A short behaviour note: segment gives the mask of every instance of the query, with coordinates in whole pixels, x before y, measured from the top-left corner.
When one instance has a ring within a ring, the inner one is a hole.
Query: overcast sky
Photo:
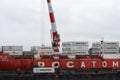
[[[52,0],[53,9],[54,9],[55,16],[57,27],[57,29],[60,34],[61,38],[61,42],[66,41],[89,41],[90,45],[92,43],[90,42],[100,41],[103,36],[105,41],[120,41],[120,0]],[[32,46],[37,46],[41,45],[42,42],[46,45],[51,45],[50,30],[51,26],[50,25],[46,0],[0,0],[0,45],[22,45],[24,46],[24,50],[30,50],[31,45]]]

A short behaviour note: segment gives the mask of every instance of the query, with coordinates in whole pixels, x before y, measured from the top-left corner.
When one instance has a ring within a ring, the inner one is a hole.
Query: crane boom
[[[59,52],[59,51],[60,43],[59,45],[60,40],[60,36],[57,31],[57,27],[55,21],[55,19],[52,6],[51,1],[52,0],[47,0],[48,7],[50,20],[51,24],[51,31],[50,29],[51,35],[51,39],[52,47],[54,51],[55,52]]]

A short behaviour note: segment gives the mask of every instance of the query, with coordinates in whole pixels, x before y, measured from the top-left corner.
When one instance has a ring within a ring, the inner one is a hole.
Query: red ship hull
[[[61,59],[62,58],[58,59],[52,59],[54,58],[44,59],[45,58],[41,59],[31,59],[33,58],[29,59],[31,58],[21,59],[23,58],[19,59],[15,59],[10,56],[11,55],[5,54],[1,54],[0,57],[0,70],[32,70],[34,66],[35,67],[50,67],[54,68],[67,69],[98,69],[96,68],[101,69],[101,68],[112,69],[120,69],[120,59],[116,58],[118,59],[113,58],[115,59],[111,59],[95,58],[87,58],[71,59],[67,58]]]

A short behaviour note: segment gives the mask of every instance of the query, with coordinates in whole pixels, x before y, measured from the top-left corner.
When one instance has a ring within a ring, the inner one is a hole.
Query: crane
[[[54,52],[59,53],[60,43],[60,35],[58,34],[57,27],[55,21],[55,19],[52,6],[51,1],[52,0],[47,0],[48,7],[50,20],[51,24],[51,31],[50,29],[51,39],[52,47]]]

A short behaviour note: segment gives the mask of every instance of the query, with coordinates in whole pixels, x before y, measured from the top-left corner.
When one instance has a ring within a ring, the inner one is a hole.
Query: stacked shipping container
[[[14,55],[12,56],[17,55],[23,55],[23,46],[2,46],[2,48],[3,54],[7,54],[6,53],[10,55]]]
[[[62,52],[63,54],[72,55],[83,55],[81,54],[85,55],[83,54],[88,54],[88,42],[82,42],[78,41],[76,42],[63,42],[62,45]]]
[[[104,42],[103,45],[103,53],[106,54],[114,54],[119,53],[119,42]],[[100,42],[96,42],[92,44],[92,53],[95,54],[99,54],[100,52],[100,44],[101,46]]]
[[[32,46],[31,48],[31,52],[35,53],[33,54],[46,55],[52,55],[53,53],[53,51],[52,47],[46,46]]]

